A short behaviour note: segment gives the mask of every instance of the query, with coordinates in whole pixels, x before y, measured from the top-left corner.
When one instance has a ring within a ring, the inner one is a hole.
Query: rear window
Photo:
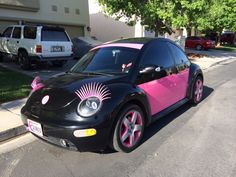
[[[29,39],[36,39],[36,34],[37,28],[35,27],[26,27],[28,26],[24,27],[24,38]]]
[[[66,31],[62,31],[50,30],[44,29],[42,30],[41,39],[43,41],[69,41],[69,39],[66,33],[64,32]]]

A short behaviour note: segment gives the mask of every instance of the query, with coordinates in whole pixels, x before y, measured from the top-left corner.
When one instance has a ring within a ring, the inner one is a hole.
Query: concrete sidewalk
[[[15,137],[25,133],[27,132],[25,128],[22,124],[20,117],[20,109],[22,108],[26,101],[26,99],[20,99],[22,100],[18,100],[6,103],[0,105],[0,143],[4,141]],[[209,56],[207,57],[206,57],[194,60],[191,60],[191,62],[195,63],[200,65],[204,72],[212,66],[216,65],[222,62],[227,61],[235,60],[236,58],[236,52],[221,52],[212,50],[210,51],[203,51],[187,50],[193,53],[197,53],[201,52]],[[44,78],[48,78],[48,76]]]
[[[236,52],[231,52],[216,50],[213,49],[205,51],[205,50],[198,51],[196,50],[190,49],[186,49],[186,53],[192,53],[205,55],[207,56],[202,58],[196,59],[190,61],[197,64],[204,70],[205,70],[221,62],[228,60],[236,59]]]
[[[10,139],[25,133],[27,132],[21,121],[20,116],[20,109],[22,108],[26,101],[26,99],[20,99],[22,100],[18,100],[2,104],[1,106],[0,104],[0,142]]]

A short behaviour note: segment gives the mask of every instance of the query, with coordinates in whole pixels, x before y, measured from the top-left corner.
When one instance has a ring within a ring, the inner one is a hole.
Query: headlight
[[[78,106],[77,110],[79,114],[80,115],[84,117],[89,117],[97,113],[98,112],[102,105],[102,103],[99,98],[95,97],[90,97],[86,99],[81,101]]]

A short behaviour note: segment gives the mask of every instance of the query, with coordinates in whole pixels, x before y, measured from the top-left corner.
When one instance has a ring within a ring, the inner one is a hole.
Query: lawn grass
[[[26,75],[13,71],[6,69],[0,66],[0,104],[6,102],[22,98],[27,97],[31,89],[31,87],[30,85],[33,79],[32,77]]]
[[[218,50],[228,51],[232,52],[236,52],[236,45],[223,44],[221,45],[216,47],[215,49]]]

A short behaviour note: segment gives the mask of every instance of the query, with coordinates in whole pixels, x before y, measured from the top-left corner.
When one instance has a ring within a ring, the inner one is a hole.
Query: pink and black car
[[[129,152],[135,149],[141,142],[146,128],[154,121],[160,118],[184,104],[190,102],[197,104],[202,100],[203,88],[203,74],[199,66],[191,63],[186,56],[182,49],[170,40],[158,38],[136,38],[120,40],[115,42],[103,44],[92,49],[69,71],[53,77],[45,81],[41,81],[37,77],[32,84],[33,89],[26,104],[21,110],[22,116],[22,120],[28,130],[41,139],[53,144],[70,149],[82,151],[89,151],[102,150],[109,146],[118,151]]]

